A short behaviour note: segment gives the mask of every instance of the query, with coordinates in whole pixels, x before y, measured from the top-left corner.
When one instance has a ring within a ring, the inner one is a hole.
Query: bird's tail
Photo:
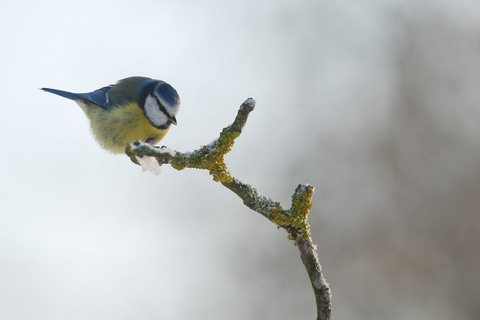
[[[41,88],[41,90],[55,94],[72,100],[78,100],[82,98],[78,94],[66,91],[59,90],[57,89],[45,88]]]

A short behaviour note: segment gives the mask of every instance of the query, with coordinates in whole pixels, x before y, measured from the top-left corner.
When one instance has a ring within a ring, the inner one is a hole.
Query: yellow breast
[[[159,129],[152,126],[142,110],[137,103],[133,103],[126,105],[116,107],[106,110],[96,105],[90,104],[79,103],[89,119],[90,119],[92,131],[100,145],[104,148],[115,153],[123,153],[127,144],[135,140],[140,140],[145,141],[151,144],[156,144],[162,139],[167,132],[168,128],[164,130]]]

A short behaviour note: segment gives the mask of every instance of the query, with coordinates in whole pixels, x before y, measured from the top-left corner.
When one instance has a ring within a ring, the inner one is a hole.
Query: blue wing
[[[103,108],[106,109],[110,108],[112,106],[110,100],[109,102],[108,93],[112,86],[107,86],[102,88],[101,88],[89,93],[78,94],[79,98],[93,103],[98,105]]]
[[[105,109],[112,107],[112,105],[108,98],[108,93],[112,86],[107,86],[89,93],[74,93],[66,91],[56,89],[46,88],[42,88],[41,90],[48,92],[73,100],[84,100],[90,102],[99,106]]]

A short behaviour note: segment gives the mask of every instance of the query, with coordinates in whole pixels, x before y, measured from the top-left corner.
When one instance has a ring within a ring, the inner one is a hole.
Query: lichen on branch
[[[289,233],[289,238],[297,243],[298,239],[309,239],[311,235],[310,232],[310,228],[307,217],[313,206],[311,202],[312,196],[313,198],[314,187],[308,184],[299,184],[296,189],[295,192],[292,196],[292,204],[290,209],[280,211],[273,217],[272,221],[278,225],[284,227]]]
[[[130,143],[126,149],[126,153],[134,163],[139,164],[137,157],[142,157],[147,156],[157,158],[159,165],[168,163],[174,168],[178,170],[182,170],[186,168],[207,169],[215,181],[220,182],[231,182],[233,178],[228,170],[223,157],[231,150],[235,140],[240,134],[247,121],[249,113],[255,108],[255,100],[249,97],[241,106],[233,123],[229,126],[223,129],[218,138],[207,145],[203,146],[192,152],[183,153],[172,150],[168,152],[163,152],[161,148],[137,141]]]
[[[209,144],[191,152],[184,153],[163,147],[157,147],[136,141],[127,146],[126,152],[135,163],[139,164],[141,157],[153,157],[157,159],[158,164],[170,164],[174,169],[181,170],[188,168],[192,168],[208,170],[214,181],[220,182],[239,196],[249,208],[262,214],[278,226],[287,230],[290,238],[296,242],[300,237],[308,239],[310,234],[307,218],[308,213],[312,207],[311,200],[313,193],[313,187],[309,185],[299,185],[292,197],[292,205],[290,209],[283,209],[279,203],[260,195],[256,189],[234,178],[229,171],[224,161],[224,157],[232,148],[237,137],[241,134],[250,113],[255,108],[255,100],[249,97],[240,107],[233,123],[223,129],[218,138]]]
[[[157,147],[138,141],[131,142],[126,148],[126,153],[133,162],[143,166],[145,162],[151,165],[152,161],[143,161],[145,157],[153,157],[159,165],[170,164],[173,168],[180,170],[191,168],[208,170],[214,181],[219,182],[239,196],[246,206],[262,215],[288,232],[289,236],[299,247],[302,260],[306,268],[315,294],[317,305],[317,319],[330,319],[331,307],[329,286],[323,277],[315,247],[311,239],[310,227],[308,221],[308,215],[312,207],[312,201],[314,187],[308,184],[299,184],[292,196],[292,201],[290,209],[285,209],[277,202],[258,193],[256,189],[250,185],[244,183],[231,175],[224,161],[224,157],[232,148],[236,139],[240,136],[250,113],[255,108],[255,100],[249,97],[240,107],[233,123],[223,129],[218,138],[209,144],[191,152],[181,152],[163,147]]]

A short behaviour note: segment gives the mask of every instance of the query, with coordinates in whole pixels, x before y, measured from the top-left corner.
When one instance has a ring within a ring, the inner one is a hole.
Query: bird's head
[[[140,99],[140,103],[143,103],[142,107],[147,118],[154,127],[161,129],[167,129],[172,124],[176,125],[177,123],[175,116],[177,115],[180,104],[180,99],[176,90],[166,82],[160,81],[154,81],[153,83],[149,83],[143,91],[144,99]]]

